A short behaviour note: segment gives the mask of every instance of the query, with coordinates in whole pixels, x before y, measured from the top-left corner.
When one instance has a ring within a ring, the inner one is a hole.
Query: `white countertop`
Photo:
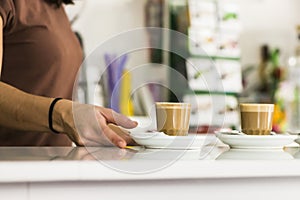
[[[230,149],[223,145],[208,145],[199,150],[175,150],[147,149],[140,147],[133,147],[133,149],[122,149],[111,147],[94,148],[74,147],[0,147],[0,183],[11,182],[36,182],[69,181],[85,181],[148,180],[183,179],[204,179],[227,178],[268,177],[300,177],[300,153],[298,147],[286,148],[283,150],[238,150]]]
[[[129,149],[122,149],[110,147],[95,148],[49,147],[0,147],[0,192],[2,199],[24,199],[28,200],[51,199],[63,200],[68,199],[79,200],[83,198],[94,199],[131,199],[135,196],[145,199],[161,199],[167,197],[174,200],[191,199],[243,199],[256,199],[260,197],[267,197],[271,199],[291,199],[298,195],[298,186],[300,182],[300,149],[298,144],[294,143],[283,149],[271,150],[264,149],[259,150],[249,149],[240,150],[230,149],[214,137],[206,137],[210,134],[205,136],[200,150],[176,150],[148,149],[141,147],[133,147]]]

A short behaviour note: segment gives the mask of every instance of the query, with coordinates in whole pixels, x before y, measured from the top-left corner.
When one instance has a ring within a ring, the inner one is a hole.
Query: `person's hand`
[[[117,113],[110,109],[92,105],[84,104],[77,103],[65,100],[63,100],[58,102],[55,106],[54,110],[55,116],[54,122],[57,122],[57,126],[53,126],[56,130],[66,134],[77,146],[103,146],[114,145],[123,148],[128,144],[134,141],[126,134],[119,134],[112,130],[108,124],[112,123],[113,124],[129,129],[133,128],[137,126],[137,122],[131,120],[127,117],[121,114]]]

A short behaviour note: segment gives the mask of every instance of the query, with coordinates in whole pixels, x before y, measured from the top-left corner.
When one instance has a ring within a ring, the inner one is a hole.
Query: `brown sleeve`
[[[15,14],[15,12],[13,0],[0,0],[0,16],[2,17],[3,23],[3,27],[5,28],[11,24]]]

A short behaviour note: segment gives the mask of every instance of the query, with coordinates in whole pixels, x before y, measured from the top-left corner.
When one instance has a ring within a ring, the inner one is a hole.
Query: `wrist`
[[[60,133],[66,133],[67,131],[65,127],[66,120],[70,117],[72,121],[73,120],[72,109],[72,101],[64,99],[57,101],[53,108],[52,117],[52,126],[54,130]]]

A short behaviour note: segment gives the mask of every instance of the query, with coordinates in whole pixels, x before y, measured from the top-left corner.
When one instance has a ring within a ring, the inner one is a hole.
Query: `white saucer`
[[[133,139],[140,145],[144,146],[147,148],[162,149],[160,148],[167,149],[182,149],[180,150],[189,149],[201,149],[205,142],[205,137],[196,135],[180,136],[169,136],[165,134],[162,132],[148,132],[136,133],[136,132],[130,134]]]
[[[297,137],[296,135],[280,134],[270,135],[235,135],[235,132],[231,134],[227,132],[217,132],[216,135],[222,142],[228,145],[232,148],[247,149],[278,149],[290,144],[294,142],[294,140],[298,138]]]
[[[299,144],[300,144],[300,135],[295,135],[296,137],[295,142]]]

